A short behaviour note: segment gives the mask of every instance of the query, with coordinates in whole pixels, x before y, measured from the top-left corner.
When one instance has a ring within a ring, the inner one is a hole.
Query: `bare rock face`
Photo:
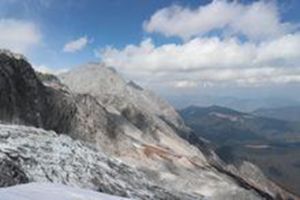
[[[32,125],[61,132],[68,132],[70,128],[70,123],[76,108],[73,104],[72,99],[65,93],[45,86],[40,82],[30,64],[22,57],[15,58],[12,54],[0,53],[0,120],[4,122],[11,122],[19,124],[23,124]]]
[[[127,82],[112,68],[98,63],[89,63],[64,74],[60,75],[61,80],[74,92],[79,93],[85,93],[90,94],[95,97],[104,105],[108,107],[112,107],[120,112],[128,106],[134,105],[138,110],[153,116],[163,117],[175,126],[180,127],[184,126],[183,121],[173,107],[169,105],[166,101],[158,97],[152,92],[141,87],[131,81]]]
[[[2,159],[0,165],[0,172],[1,170],[0,177],[0,187],[6,187],[15,185],[19,184],[28,183],[29,181],[27,176],[26,175],[18,165],[12,161],[7,159]]]

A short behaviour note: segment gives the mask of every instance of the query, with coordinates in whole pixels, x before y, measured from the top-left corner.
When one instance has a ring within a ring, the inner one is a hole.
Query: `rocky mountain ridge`
[[[39,80],[31,66],[23,57],[19,56],[16,57],[15,54],[10,53],[4,52],[6,53],[0,53],[0,102],[1,105],[0,110],[0,119],[5,122],[11,122],[19,124],[25,124],[43,128],[60,132],[66,132],[70,131],[72,114],[76,109],[70,96],[70,94],[59,91],[49,87],[44,86]]]
[[[1,54],[0,59],[0,109],[1,113],[0,120],[6,123],[29,125],[55,131],[60,134],[59,139],[70,136],[69,140],[72,145],[67,145],[66,151],[77,151],[71,148],[74,144],[73,140],[80,140],[96,149],[91,155],[100,151],[107,156],[120,160],[125,164],[117,168],[135,169],[144,176],[146,180],[154,184],[157,189],[151,188],[152,193],[137,197],[141,199],[199,199],[203,197],[207,199],[270,199],[280,197],[285,198],[287,194],[262,176],[263,181],[251,180],[247,183],[247,178],[240,178],[244,175],[233,167],[229,168],[216,158],[214,153],[205,146],[207,142],[194,138],[189,128],[185,126],[182,120],[175,110],[165,102],[150,92],[125,81],[111,68],[97,64],[89,64],[62,75],[60,78],[62,82],[47,80],[43,80],[43,76],[38,77],[25,59]],[[48,136],[44,130],[37,135],[35,129],[7,131],[6,127],[2,127],[5,135],[15,132],[20,133],[27,132],[23,139],[17,137],[10,146],[16,154],[16,159],[11,159],[12,166],[18,165],[22,181],[39,181],[39,175],[32,175],[30,180],[25,175],[32,172],[26,170],[27,165],[18,162],[23,156],[18,147],[20,141],[25,141],[22,146],[30,146],[39,139],[48,141],[49,143],[42,143],[37,150],[33,151],[35,157],[42,159],[33,161],[33,166],[48,165],[44,157],[51,161],[60,151],[48,151],[44,146],[50,145],[53,150],[57,148],[50,143],[58,136]],[[81,176],[72,183],[62,176],[66,169],[45,175],[42,171],[43,181],[53,182],[55,180],[62,183],[86,187],[103,183],[94,184],[91,180],[85,179],[84,185],[80,185]],[[113,182],[110,193],[133,197],[137,191],[135,187],[141,187],[140,189],[147,190],[148,186],[133,180],[131,192],[127,194],[126,189]],[[120,176],[124,184],[128,184],[120,171],[114,176]],[[5,143],[8,139],[4,138],[0,150],[5,153]],[[89,166],[103,167],[101,163],[95,164],[93,159]],[[60,157],[57,161],[66,162],[70,157]],[[60,163],[54,163],[53,168],[57,167]],[[176,195],[171,198],[165,194]],[[83,166],[74,166],[80,170]],[[85,154],[82,159],[90,156]],[[107,174],[99,176],[106,178]],[[31,134],[40,136],[31,137]],[[189,143],[194,142],[195,147]],[[31,140],[25,140],[28,136]],[[182,195],[181,191],[186,191]]]

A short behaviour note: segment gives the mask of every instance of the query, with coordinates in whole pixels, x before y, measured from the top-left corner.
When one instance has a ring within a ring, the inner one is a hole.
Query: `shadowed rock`
[[[59,132],[68,132],[71,127],[71,121],[76,110],[72,99],[67,93],[44,86],[36,75],[30,64],[22,57],[18,59],[9,54],[4,53],[0,53],[0,120],[4,122],[12,122],[18,124],[32,125],[37,127],[41,127]]]

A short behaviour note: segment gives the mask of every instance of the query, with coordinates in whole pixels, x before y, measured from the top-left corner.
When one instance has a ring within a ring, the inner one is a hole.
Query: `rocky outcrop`
[[[29,182],[29,180],[25,173],[20,168],[16,163],[8,159],[5,159],[5,158],[1,160],[0,167],[0,172],[1,170],[0,177],[0,186],[2,187],[6,187],[21,184]]]
[[[4,53],[0,53],[0,120],[4,122],[12,122],[18,124],[33,125],[37,127],[42,127],[46,129],[53,130],[60,132],[68,132],[71,127],[70,121],[72,120],[73,114],[76,110],[72,100],[67,93],[44,86],[36,75],[30,64],[22,57],[15,57],[14,54]]]

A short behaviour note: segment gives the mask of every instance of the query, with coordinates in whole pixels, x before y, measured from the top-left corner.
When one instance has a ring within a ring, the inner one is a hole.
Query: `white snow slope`
[[[0,190],[0,200],[58,200],[127,200],[124,198],[118,197],[105,194],[88,190],[76,188],[58,184],[44,183],[31,183],[29,184],[19,185],[14,187],[2,188]]]

